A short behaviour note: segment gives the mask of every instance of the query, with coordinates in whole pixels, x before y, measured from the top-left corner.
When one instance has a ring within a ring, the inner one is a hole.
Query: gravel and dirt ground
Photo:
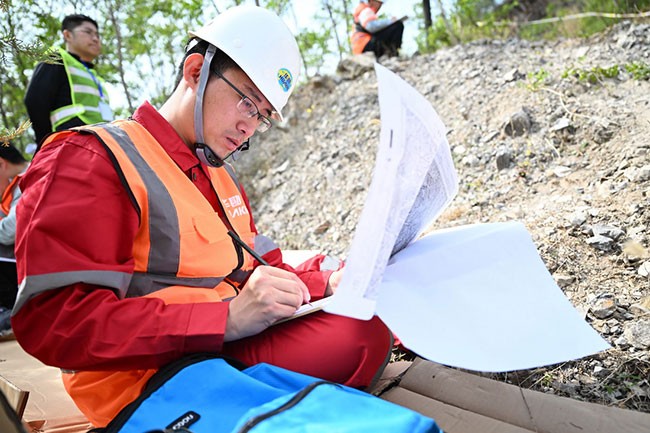
[[[482,41],[409,58],[381,59],[382,63],[412,85],[431,102],[448,129],[447,135],[460,179],[460,192],[432,229],[464,224],[518,220],[526,225],[546,266],[573,305],[612,346],[611,350],[583,359],[538,369],[489,376],[525,387],[592,402],[650,412],[650,240],[648,233],[650,218],[650,24],[624,22],[606,32],[589,38],[531,42],[522,40]],[[343,60],[336,75],[313,78],[300,87],[287,108],[287,122],[253,141],[252,149],[235,164],[249,193],[259,228],[286,249],[315,249],[344,258],[371,179],[380,126],[376,79],[370,61],[360,58]]]

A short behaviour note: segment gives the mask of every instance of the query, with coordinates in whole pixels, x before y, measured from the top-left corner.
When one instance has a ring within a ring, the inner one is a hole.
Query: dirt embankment
[[[586,320],[613,346],[611,350],[585,359],[534,370],[494,376],[525,387],[605,404],[650,412],[650,279],[649,227],[650,219],[650,83],[647,70],[650,66],[650,24],[623,23],[607,32],[588,39],[538,42],[518,41],[483,41],[440,51],[431,55],[386,60],[382,63],[408,81],[430,101],[447,127],[449,140],[460,179],[460,193],[433,228],[475,223],[520,220],[527,226],[547,267],[573,305],[584,314]],[[253,147],[236,164],[251,199],[260,229],[288,249],[318,249],[344,258],[358,218],[372,174],[380,127],[376,80],[372,68],[360,59],[343,61],[338,75],[316,78],[300,87],[287,108],[288,124],[253,140]]]

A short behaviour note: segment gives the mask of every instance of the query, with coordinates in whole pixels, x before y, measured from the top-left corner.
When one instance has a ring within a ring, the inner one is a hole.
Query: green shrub
[[[620,71],[619,65],[618,64],[605,68],[598,66],[596,66],[590,69],[572,67],[568,69],[562,74],[562,78],[567,78],[571,76],[576,77],[579,82],[593,84],[601,83],[605,79],[611,79],[618,78]]]
[[[639,62],[632,62],[625,65],[624,67],[627,72],[631,74],[633,79],[638,80],[646,80],[650,79],[650,65],[649,65],[641,61]]]
[[[526,87],[532,91],[536,91],[546,83],[546,81],[549,77],[550,73],[543,68],[535,72],[531,72],[527,73]]]

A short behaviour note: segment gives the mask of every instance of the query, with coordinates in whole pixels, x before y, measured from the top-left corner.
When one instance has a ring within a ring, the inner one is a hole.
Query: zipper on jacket
[[[341,385],[328,381],[317,381],[310,384],[304,388],[284,404],[273,410],[256,416],[247,421],[237,433],[244,433],[248,432],[261,422],[267,419],[290,409],[297,405],[301,401],[317,387],[321,385],[331,385],[339,387]]]

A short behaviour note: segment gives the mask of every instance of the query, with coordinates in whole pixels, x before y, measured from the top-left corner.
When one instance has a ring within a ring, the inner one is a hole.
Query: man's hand
[[[337,289],[343,274],[343,267],[330,275],[326,289],[324,295],[326,297],[331,296]]]
[[[268,266],[260,266],[255,269],[240,294],[230,302],[224,341],[231,341],[257,334],[271,325],[278,320],[290,316],[304,303],[310,301],[310,294],[305,284],[294,274],[285,270]]]

